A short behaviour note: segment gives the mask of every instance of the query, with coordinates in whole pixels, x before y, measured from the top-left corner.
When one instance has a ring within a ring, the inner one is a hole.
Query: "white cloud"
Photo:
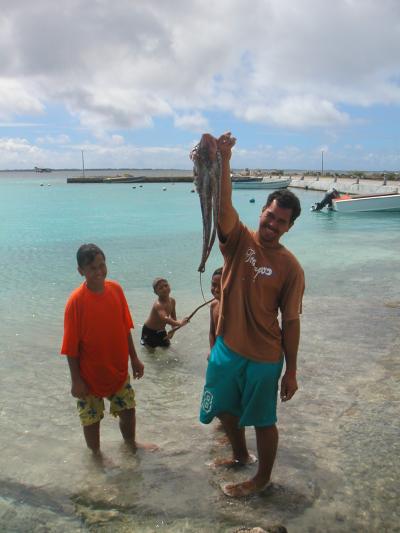
[[[36,146],[31,144],[27,139],[21,138],[0,138],[0,158],[3,168],[32,168],[42,162],[46,159],[45,151]]]
[[[341,112],[336,109],[331,102],[324,100],[318,100],[308,96],[306,97],[291,97],[285,98],[273,105],[268,106],[260,104],[256,105],[251,105],[237,113],[250,122],[271,123],[282,126],[288,126],[293,128],[322,126],[333,125],[337,124],[342,125],[348,122],[349,118],[346,113]]]
[[[208,120],[200,113],[197,112],[195,113],[177,116],[175,116],[174,121],[174,125],[179,128],[187,130],[201,133],[209,130]]]
[[[175,0],[163,3],[156,0],[125,2],[71,0],[62,7],[51,0],[41,0],[31,5],[21,0],[4,4],[0,24],[0,61],[3,78],[0,82],[0,118],[43,111],[44,102],[51,100],[62,103],[90,129],[136,128],[151,125],[156,117],[177,115],[179,127],[206,109],[242,110],[240,115],[250,120],[296,127],[343,123],[349,118],[339,110],[340,104],[400,103],[398,51],[400,4],[390,0],[364,0],[325,2],[318,0],[254,0],[251,7],[239,0],[221,0],[211,9],[201,1]]]
[[[0,128],[35,128],[33,116],[40,115],[40,123],[55,109],[69,112],[69,127],[81,127],[90,142],[95,138],[99,149],[93,153],[100,159],[92,166],[112,166],[115,157],[140,161],[146,166],[155,166],[164,158],[162,166],[185,161],[186,155],[167,147],[165,152],[156,150],[151,155],[134,147],[129,138],[130,130],[153,129],[163,120],[179,130],[179,140],[188,132],[212,131],[230,120],[247,132],[255,126],[264,131],[322,132],[325,139],[315,139],[314,146],[327,141],[332,155],[344,129],[369,122],[360,111],[375,105],[398,107],[400,103],[400,63],[398,49],[400,38],[400,3],[393,0],[337,0],[333,2],[317,0],[253,0],[250,6],[241,0],[220,0],[211,7],[200,0],[142,0],[100,1],[70,0],[61,4],[52,0],[0,2]],[[53,129],[38,127],[27,144],[41,155],[57,161],[57,166],[75,166],[72,146],[68,156],[64,145],[73,145],[74,131],[62,140],[62,122]],[[285,154],[296,161],[302,156],[289,149],[291,141],[286,139],[270,154],[277,164]],[[267,161],[262,155],[236,150],[239,161],[254,156],[260,162]],[[25,130],[12,136],[26,139],[30,134]],[[39,151],[45,146],[55,148],[51,153]],[[37,165],[50,166],[54,163],[36,161]],[[349,139],[348,144],[357,145],[358,139]],[[116,166],[128,164],[116,160]],[[18,155],[24,151],[16,146]],[[316,150],[310,149],[310,159]]]
[[[56,136],[49,135],[42,137],[38,137],[35,141],[39,144],[62,144],[60,145],[70,144],[71,140],[69,136],[65,134],[60,134]]]
[[[124,144],[125,141],[123,136],[121,135],[113,134],[111,137],[111,142],[115,145],[120,145]]]
[[[29,83],[24,84],[22,80],[4,78],[0,77],[0,120],[6,120],[19,115],[35,115],[43,112],[44,108],[38,97],[35,97],[32,93],[29,87]]]

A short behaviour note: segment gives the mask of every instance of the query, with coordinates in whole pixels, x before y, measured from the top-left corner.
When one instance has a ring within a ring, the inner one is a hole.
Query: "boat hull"
[[[343,199],[333,199],[333,209],[339,212],[347,213],[360,212],[387,211],[400,211],[400,194],[389,194],[385,195],[375,195],[354,197]]]
[[[263,180],[256,180],[252,181],[251,179],[243,180],[238,180],[232,181],[232,185],[233,189],[274,189],[272,190],[286,188],[291,184],[291,179],[279,179],[281,180],[266,178],[261,179]]]

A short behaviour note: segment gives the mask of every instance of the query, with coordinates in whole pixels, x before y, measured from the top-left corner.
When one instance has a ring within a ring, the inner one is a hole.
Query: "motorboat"
[[[342,213],[364,212],[379,211],[400,211],[400,193],[389,193],[385,194],[377,193],[379,194],[357,195],[352,196],[346,195],[340,195],[340,197],[332,199],[332,204],[333,210]]]
[[[232,176],[232,189],[280,189],[287,188],[291,182],[291,178],[283,178],[259,177],[260,176],[252,177],[251,176],[245,177],[241,176],[241,177]]]

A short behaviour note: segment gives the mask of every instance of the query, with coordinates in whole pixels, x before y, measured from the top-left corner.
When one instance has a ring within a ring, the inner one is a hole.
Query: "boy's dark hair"
[[[153,280],[152,285],[154,291],[156,294],[157,286],[158,284],[163,281],[168,283],[167,279],[166,278],[158,277]]]
[[[301,207],[300,202],[297,196],[292,192],[286,189],[281,189],[273,192],[268,196],[267,201],[262,210],[263,211],[272,204],[273,201],[276,200],[279,207],[293,210],[292,211],[291,219],[290,221],[292,225],[301,213]]]
[[[80,246],[76,254],[78,266],[82,268],[93,262],[93,261],[98,254],[101,254],[104,260],[106,259],[103,251],[96,245],[92,243],[84,244]]]
[[[219,275],[222,275],[223,268],[221,267],[218,268],[213,272],[212,277]]]

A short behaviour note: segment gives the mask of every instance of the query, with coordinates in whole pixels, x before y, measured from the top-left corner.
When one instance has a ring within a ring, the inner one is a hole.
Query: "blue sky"
[[[88,168],[192,168],[188,154],[203,132],[208,131],[217,136],[229,129],[237,139],[231,166],[237,168],[320,169],[323,150],[325,169],[398,171],[400,167],[400,2],[393,0],[255,0],[221,0],[211,6],[199,0],[118,0],[70,0],[62,4],[51,0],[1,2],[0,29],[0,169],[44,167],[59,168],[80,168],[81,150],[85,150],[85,163]]]

